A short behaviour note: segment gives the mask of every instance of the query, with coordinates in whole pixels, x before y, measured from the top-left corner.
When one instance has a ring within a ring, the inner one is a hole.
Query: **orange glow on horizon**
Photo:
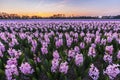
[[[13,14],[18,14],[20,16],[24,16],[22,15],[29,16],[35,16],[44,17],[48,17],[52,16],[56,14],[64,14],[66,17],[71,16],[97,16],[94,14],[99,14],[97,15],[101,14],[97,12],[92,13],[84,11],[79,13],[79,12],[74,13],[76,12],[19,12],[15,11],[17,12],[13,11],[15,12],[10,13],[12,12],[6,12],[4,13]]]

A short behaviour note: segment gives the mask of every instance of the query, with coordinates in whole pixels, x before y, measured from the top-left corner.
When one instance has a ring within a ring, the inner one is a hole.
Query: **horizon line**
[[[31,14],[21,13],[17,14],[19,13],[10,13],[4,12],[0,12],[0,14],[2,14],[13,15],[11,14],[17,15],[22,17],[23,16],[27,16],[32,17],[32,16],[45,17],[51,17],[57,15],[63,15],[63,17],[76,17],[85,16],[96,17],[109,16],[116,16],[120,15],[120,14],[114,15],[84,15],[76,14],[78,15],[72,14],[67,15],[63,13],[51,13],[53,14],[49,13],[51,14],[47,13],[43,15],[39,13],[37,14],[33,13],[35,14]],[[47,14],[47,15],[46,16],[46,14]],[[48,14],[49,14],[49,15],[48,16]]]

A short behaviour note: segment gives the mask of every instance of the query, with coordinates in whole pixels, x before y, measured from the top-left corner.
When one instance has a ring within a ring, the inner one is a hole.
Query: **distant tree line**
[[[63,14],[54,14],[54,15],[49,17],[45,17],[35,16],[36,15],[32,16],[29,16],[25,15],[21,16],[17,14],[10,14],[4,13],[0,13],[0,19],[120,19],[120,15],[114,16],[100,16],[102,17],[96,16],[95,17],[89,16],[67,16],[67,17]]]

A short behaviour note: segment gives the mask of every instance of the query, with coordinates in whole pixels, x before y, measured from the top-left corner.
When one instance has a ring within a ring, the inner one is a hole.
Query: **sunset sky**
[[[33,15],[46,16],[50,16],[54,14],[59,14],[57,13],[65,14],[67,16],[73,15],[76,16],[94,16],[111,15],[117,15],[119,14],[120,16],[120,0],[0,0],[0,12],[13,13],[19,14],[21,15],[25,14],[26,15]]]

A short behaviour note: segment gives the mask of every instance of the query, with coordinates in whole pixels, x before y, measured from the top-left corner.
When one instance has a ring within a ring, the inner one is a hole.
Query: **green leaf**
[[[49,65],[49,63],[47,59],[45,59],[45,64],[47,68]]]
[[[77,77],[77,72],[75,67],[74,70],[75,74]]]
[[[15,79],[18,80],[19,80],[19,77],[16,75],[14,75]]]
[[[18,60],[19,65],[20,64],[25,61],[25,57],[23,53],[22,54]]]
[[[46,71],[46,70],[42,64],[41,67],[42,71]]]
[[[38,80],[36,78],[32,77],[32,80]]]
[[[48,78],[52,80],[52,77],[50,73],[48,71],[47,74]]]
[[[36,68],[36,71],[38,75],[40,74],[40,70],[37,66]]]
[[[82,80],[81,77],[78,77],[77,80]]]
[[[65,75],[65,80],[67,80],[67,77]]]
[[[106,75],[105,80],[109,80],[109,77],[107,76]]]
[[[4,75],[4,71],[0,69],[0,75]]]
[[[33,60],[31,59],[28,60],[31,65],[35,66],[35,64]]]
[[[2,62],[0,58],[0,68],[2,68]]]

